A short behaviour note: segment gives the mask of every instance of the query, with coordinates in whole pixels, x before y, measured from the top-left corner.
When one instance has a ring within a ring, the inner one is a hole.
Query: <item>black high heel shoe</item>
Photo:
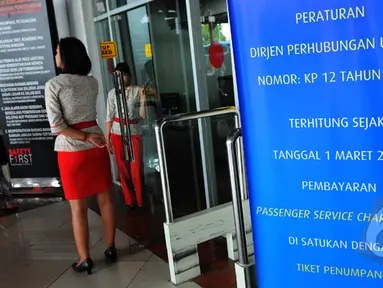
[[[137,205],[132,204],[134,205],[127,205],[126,207],[128,211],[130,211],[135,210],[136,206]]]
[[[72,266],[73,270],[77,273],[82,273],[87,272],[88,275],[91,275],[94,264],[92,260],[93,259],[88,258],[85,260],[80,264],[79,265],[77,260],[74,264],[73,262]]]
[[[110,263],[115,263],[117,260],[117,248],[116,250],[115,246],[111,246],[113,247],[108,248],[104,253],[106,260],[112,262]]]

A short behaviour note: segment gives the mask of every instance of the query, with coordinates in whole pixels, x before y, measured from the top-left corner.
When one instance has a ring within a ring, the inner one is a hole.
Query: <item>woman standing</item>
[[[56,66],[61,70],[62,74],[47,82],[45,89],[46,108],[52,132],[58,135],[55,145],[55,149],[58,153],[58,159],[62,183],[66,199],[69,200],[72,213],[72,221],[75,240],[80,259],[71,266],[77,272],[87,272],[91,275],[93,265],[89,251],[89,232],[87,212],[88,208],[87,198],[96,194],[102,217],[106,238],[106,247],[105,256],[112,262],[116,261],[117,254],[114,243],[115,237],[115,220],[114,209],[110,195],[112,181],[109,157],[102,132],[97,123],[96,105],[98,93],[98,83],[96,79],[88,75],[91,69],[91,62],[82,42],[75,38],[64,38],[59,43],[56,53]]]
[[[124,82],[126,89],[126,93],[127,99],[122,100],[127,102],[129,123],[124,123],[124,125],[129,125],[131,131],[134,156],[134,162],[129,162],[125,160],[123,145],[120,128],[120,120],[118,113],[116,99],[116,93],[115,89],[111,90],[108,95],[107,108],[106,133],[107,133],[106,142],[111,154],[114,153],[119,171],[123,191],[126,204],[128,208],[133,208],[136,203],[139,207],[143,207],[142,174],[143,167],[142,160],[142,141],[141,120],[146,118],[146,99],[144,90],[138,86],[131,85],[131,73],[128,65],[124,63],[120,63],[115,67],[115,72],[123,73]]]

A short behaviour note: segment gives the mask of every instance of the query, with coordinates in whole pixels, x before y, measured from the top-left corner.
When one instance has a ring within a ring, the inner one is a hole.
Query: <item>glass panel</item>
[[[231,33],[228,19],[227,6],[226,0],[200,0],[202,41],[204,56],[204,63],[200,63],[206,67],[207,90],[209,102],[209,109],[213,109],[228,106],[235,106],[235,102],[232,67],[231,50]],[[225,142],[226,138],[234,128],[234,119],[231,117],[220,117],[211,121],[212,137],[212,143],[214,154],[214,163],[217,182],[217,195],[219,205],[232,199],[230,191],[229,172]]]
[[[161,115],[168,115],[196,111],[192,66],[186,9],[185,0],[162,0],[156,1],[150,3],[150,21],[153,43],[152,47],[154,58],[154,65],[156,69],[157,83],[158,90],[161,98]]]
[[[152,59],[151,44],[149,30],[149,20],[146,7],[141,7],[131,11],[127,13],[128,15],[128,23],[130,30],[131,38],[135,40],[132,41],[132,45],[133,57],[135,65],[135,71],[137,84],[143,87],[151,84],[148,82],[155,80],[150,78],[154,77],[153,72],[152,65]],[[156,84],[151,83],[152,86]]]
[[[117,15],[111,17],[112,33],[113,38],[117,45],[118,54],[116,62],[124,62],[128,64],[130,68],[134,67],[131,48],[131,42],[126,12],[121,14]],[[131,83],[134,84],[136,83],[135,78],[135,74],[132,68],[132,72]]]
[[[128,4],[130,4],[130,2],[134,2],[134,0],[132,1],[133,0],[128,1],[130,0],[108,0],[109,2],[109,9],[112,10]]]
[[[164,129],[164,137],[169,177],[169,181],[171,196],[175,217],[180,217],[206,209],[206,199],[202,169],[200,141],[198,127],[198,120],[194,120],[172,124],[168,124]],[[217,198],[217,206],[232,201],[230,183],[230,178],[227,158],[226,145],[226,137],[234,128],[234,117],[230,115],[211,118],[212,133],[214,141],[214,160],[216,168],[217,189],[218,193]]]
[[[105,97],[106,97],[109,91],[114,87],[112,78],[110,75],[111,71],[113,71],[113,62],[112,58],[107,60],[101,60],[102,77]],[[108,19],[103,20],[95,23],[95,25],[97,33],[98,41],[101,42],[107,41],[111,41],[111,37],[109,28]]]
[[[205,53],[205,62],[207,73],[207,79],[210,109],[226,106],[235,106],[232,69],[231,48],[231,35],[230,26],[228,22],[228,17],[226,0],[200,0],[201,6],[202,32],[204,55]]]
[[[128,4],[132,7],[139,5],[145,4],[145,2],[148,2],[152,0],[146,0],[148,1],[142,0],[108,0],[109,2],[109,9],[111,10],[124,6]]]
[[[189,35],[185,0],[162,0],[150,3],[150,19],[153,43],[153,53],[157,76],[158,89],[161,96],[162,115],[191,112],[196,110],[194,85]],[[173,205],[177,217],[195,212],[206,208],[205,192],[201,156],[200,137],[197,121],[186,122],[167,126],[165,132],[165,142],[168,159],[169,175]],[[231,200],[229,177],[225,144],[226,138],[234,124],[232,117],[221,117],[210,121],[211,125],[214,150],[214,162],[217,167],[216,178],[209,181],[218,181],[218,204],[226,203]],[[223,74],[218,71],[214,73],[209,72],[208,76],[210,105],[211,109],[222,106],[218,100],[212,101],[218,92],[218,80],[222,81],[221,85],[222,89],[230,90],[230,84],[227,84],[228,80],[217,77],[231,75],[231,70],[227,68]],[[224,61],[226,66],[231,67],[230,50],[230,45],[228,45]],[[230,37],[224,38],[218,32],[214,40],[224,42]],[[225,19],[219,21],[227,23],[227,13]],[[211,44],[210,35],[206,43]],[[225,30],[225,26],[217,29]]]
[[[107,9],[106,0],[93,0],[94,6],[94,15],[97,16],[107,13]]]
[[[164,127],[164,138],[167,168],[168,168],[169,184],[174,217],[177,218],[206,209],[206,205],[204,185],[202,169],[201,155],[201,151],[199,143],[198,121],[184,121],[186,122],[171,123]]]

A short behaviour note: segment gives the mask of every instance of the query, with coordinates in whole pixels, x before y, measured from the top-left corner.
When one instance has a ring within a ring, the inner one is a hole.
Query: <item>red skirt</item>
[[[64,191],[65,197],[68,200],[77,200],[89,197],[96,194],[109,190],[112,186],[112,178],[109,154],[106,148],[96,148],[90,150],[71,152],[58,152],[58,162],[60,170],[61,179]]]

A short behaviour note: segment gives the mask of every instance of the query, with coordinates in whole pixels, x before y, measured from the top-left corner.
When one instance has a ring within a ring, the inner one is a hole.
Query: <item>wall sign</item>
[[[149,44],[145,44],[145,54],[147,58],[151,58],[152,56],[152,48],[150,42]]]
[[[340,287],[381,287],[383,282],[383,239],[382,234],[383,208],[383,143],[383,84],[382,79],[383,47],[382,16],[383,2],[379,0],[322,0],[273,0],[230,0],[229,4],[238,84],[252,215],[258,281],[260,288],[291,287],[299,288]]]
[[[1,125],[5,132],[5,144],[8,150],[12,177],[14,181],[27,178],[54,178],[59,176],[56,153],[53,151],[54,137],[51,133],[45,109],[44,92],[45,83],[56,75],[49,20],[46,1],[41,0],[33,1],[0,1],[0,117]],[[39,181],[35,182],[28,181],[32,186],[38,184]]]
[[[100,44],[101,56],[104,60],[105,59],[117,58],[117,46],[116,42],[112,41],[114,42],[101,42]]]

